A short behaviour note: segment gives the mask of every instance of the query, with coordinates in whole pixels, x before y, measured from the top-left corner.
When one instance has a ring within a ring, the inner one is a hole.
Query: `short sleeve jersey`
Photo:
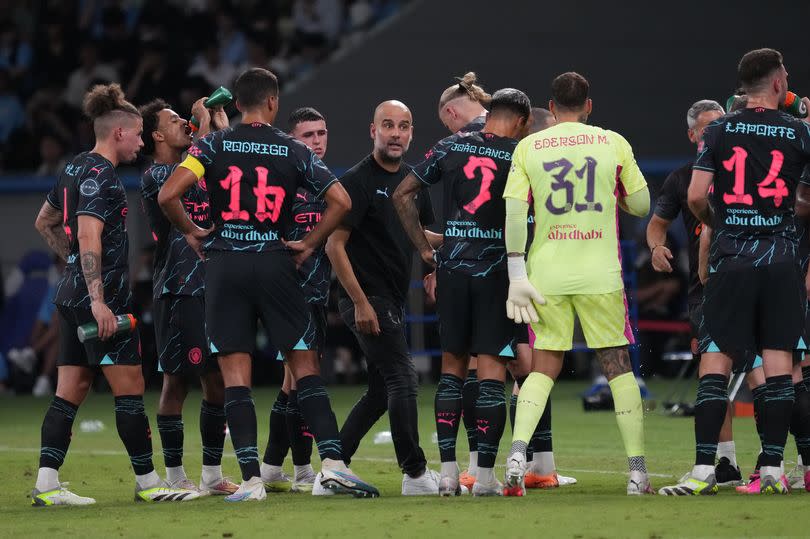
[[[141,192],[144,207],[156,245],[154,260],[153,293],[154,298],[170,295],[203,296],[204,292],[204,264],[189,245],[180,231],[171,225],[158,204],[157,198],[160,189],[176,168],[178,164],[162,164],[154,163],[141,175]],[[209,201],[204,177],[183,194],[182,202],[187,214],[196,225],[202,228],[210,228]]]
[[[810,162],[810,126],[781,111],[759,108],[741,109],[722,117],[706,127],[693,169],[714,173],[714,182],[710,200],[715,213],[708,271],[713,272],[742,270],[772,264],[796,261],[799,235],[794,210],[795,192],[805,166]]]
[[[528,201],[531,191],[535,212],[535,233],[527,258],[530,279],[541,293],[555,295],[608,293],[623,288],[618,230],[617,199],[645,189],[646,182],[637,165],[630,144],[618,133],[576,122],[564,122],[524,138],[517,144],[503,197]]]
[[[206,178],[212,219],[215,229],[203,247],[208,250],[251,252],[278,251],[285,249],[282,239],[291,231],[293,221],[292,208],[299,187],[319,198],[336,179],[326,166],[307,146],[267,123],[241,124],[211,133],[189,148],[189,156],[197,161]]]
[[[91,303],[80,261],[78,234],[78,216],[83,215],[94,217],[104,223],[101,236],[101,271],[105,303],[116,314],[123,314],[129,308],[130,292],[128,273],[128,238],[126,229],[127,199],[125,190],[112,163],[97,153],[81,153],[67,164],[54,187],[47,196],[47,202],[63,214],[63,226],[69,241],[69,253],[66,266],[56,292],[54,303],[72,308],[90,308]]]
[[[331,278],[331,265],[322,245],[308,258],[304,261],[299,269],[303,289],[308,302],[316,304],[325,305],[328,301]],[[320,220],[326,206],[324,202],[315,198],[307,189],[298,189],[292,210],[293,218],[293,226],[287,238],[291,240],[300,240],[315,227]]]
[[[427,185],[443,184],[443,196],[445,224],[444,229],[444,242],[440,250],[440,267],[476,277],[483,277],[506,269],[506,253],[504,240],[505,206],[503,194],[513,152],[518,142],[514,139],[497,136],[491,133],[478,131],[453,135],[442,140],[429,151],[425,160],[413,169],[414,175]]]
[[[666,179],[657,198],[654,213],[659,217],[671,222],[681,214],[688,241],[689,277],[689,288],[688,295],[689,303],[693,305],[702,301],[703,288],[698,275],[698,256],[702,224],[688,208],[687,195],[692,173],[692,162],[673,171]]]
[[[404,305],[409,286],[412,263],[413,247],[390,198],[398,185],[412,168],[403,163],[397,172],[388,172],[377,163],[373,156],[369,155],[342,176],[340,181],[352,199],[352,208],[342,224],[352,230],[346,246],[346,250],[354,272],[362,289],[367,296],[380,296]],[[415,197],[422,225],[427,226],[433,223],[434,218],[429,191],[424,189]]]

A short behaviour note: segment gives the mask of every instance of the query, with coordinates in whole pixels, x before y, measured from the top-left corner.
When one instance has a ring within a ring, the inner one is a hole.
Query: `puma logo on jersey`
[[[383,196],[389,199],[388,188],[387,186],[384,190],[377,189],[375,193]]]

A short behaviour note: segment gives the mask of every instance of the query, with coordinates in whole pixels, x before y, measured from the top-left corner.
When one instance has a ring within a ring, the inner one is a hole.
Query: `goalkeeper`
[[[632,372],[627,347],[633,341],[623,284],[617,225],[617,205],[634,216],[646,216],[650,205],[649,192],[627,141],[617,133],[585,125],[592,108],[587,79],[570,71],[553,80],[550,107],[559,124],[523,139],[516,148],[504,195],[507,210],[505,237],[508,256],[509,294],[506,306],[508,316],[518,323],[530,322],[537,337],[534,344],[532,372],[524,383],[518,399],[513,442],[507,465],[505,495],[523,495],[527,445],[542,414],[553,385],[562,368],[564,352],[571,349],[575,314],[579,317],[588,346],[595,349],[602,371],[609,381],[615,404],[615,412],[630,466],[627,495],[652,494],[644,456],[643,410],[639,388]],[[528,255],[528,265],[524,260],[529,191],[534,199],[536,222],[535,236]]]

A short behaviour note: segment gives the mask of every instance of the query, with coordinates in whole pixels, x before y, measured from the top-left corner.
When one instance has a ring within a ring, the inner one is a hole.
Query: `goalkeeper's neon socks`
[[[613,396],[616,420],[623,440],[627,457],[637,457],[645,455],[644,422],[642,400],[638,384],[633,373],[629,372],[618,376],[608,382]]]
[[[531,439],[545,407],[554,382],[551,378],[541,373],[534,372],[529,375],[524,383],[518,396],[515,424],[513,435],[513,441],[520,441],[527,445]]]

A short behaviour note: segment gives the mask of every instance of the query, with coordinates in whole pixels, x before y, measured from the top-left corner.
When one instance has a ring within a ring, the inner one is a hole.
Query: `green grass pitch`
[[[351,468],[381,489],[381,499],[357,500],[346,497],[317,498],[298,494],[271,494],[265,503],[226,504],[221,498],[207,498],[184,504],[136,504],[133,500],[134,479],[115,428],[111,395],[92,395],[79,411],[70,452],[60,475],[78,493],[97,498],[97,504],[89,507],[31,508],[29,497],[37,471],[40,424],[49,400],[28,398],[0,399],[0,537],[173,537],[440,537],[573,537],[680,537],[807,536],[810,530],[806,513],[810,495],[802,491],[785,497],[746,497],[727,490],[712,498],[625,497],[626,463],[612,412],[583,412],[578,394],[585,386],[580,383],[561,383],[554,390],[553,420],[555,457],[560,472],[578,478],[579,484],[550,491],[530,491],[525,498],[406,498],[399,496],[401,479],[391,445],[373,445],[373,434],[389,427],[384,417],[364,441]],[[693,420],[666,417],[654,411],[647,414],[646,430],[648,463],[655,488],[673,482],[690,467],[693,456]],[[193,479],[198,480],[201,461],[198,422],[200,393],[192,393],[187,401],[185,467]],[[430,436],[434,433],[432,409],[434,386],[423,386],[420,392],[420,432],[431,466],[438,469],[438,451]],[[746,473],[752,464],[758,444],[751,418],[741,418],[735,423],[738,457]],[[260,455],[267,435],[267,415],[278,389],[264,388],[254,393],[259,419]],[[340,422],[363,389],[356,387],[334,387],[330,393]],[[154,417],[158,395],[150,392],[145,399],[154,431],[155,464],[162,475],[163,465]],[[230,441],[226,440],[225,473],[237,479],[239,474]],[[79,421],[98,418],[107,426],[102,432],[80,433]],[[502,463],[512,434],[507,428],[498,461]],[[467,463],[466,439],[459,440],[459,462]],[[652,384],[653,393],[667,394],[666,384]],[[795,448],[790,439],[786,456],[795,461]]]

